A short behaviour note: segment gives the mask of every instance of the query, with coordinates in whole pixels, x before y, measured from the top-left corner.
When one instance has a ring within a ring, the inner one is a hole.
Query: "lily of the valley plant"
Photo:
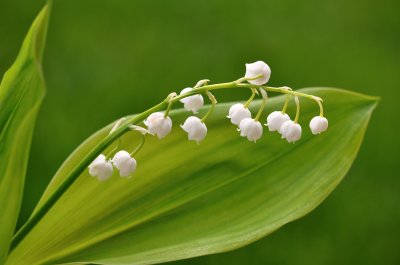
[[[245,104],[237,103],[230,107],[227,117],[233,124],[237,126],[241,136],[255,143],[263,134],[263,127],[260,121],[261,116],[268,101],[267,91],[286,94],[286,100],[282,110],[273,112],[269,114],[264,125],[272,132],[276,131],[291,144],[301,139],[302,128],[299,123],[300,107],[299,96],[315,101],[319,106],[320,114],[311,119],[309,126],[313,134],[320,134],[328,129],[328,121],[324,116],[322,99],[315,96],[297,92],[288,87],[275,87],[265,86],[271,75],[270,67],[264,61],[259,61],[246,64],[245,76],[233,82],[217,84],[209,84],[210,80],[201,80],[193,87],[188,87],[182,90],[179,95],[172,92],[163,102],[144,113],[151,113],[147,118],[141,121],[135,118],[127,121],[123,118],[117,122],[109,134],[113,134],[121,126],[142,133],[143,142],[131,153],[125,150],[118,151],[112,159],[101,154],[89,165],[89,174],[101,180],[107,180],[113,173],[113,166],[118,170],[121,177],[130,176],[136,169],[136,160],[132,157],[143,147],[145,134],[155,135],[161,140],[171,132],[173,120],[168,115],[174,103],[179,102],[183,103],[186,110],[196,115],[199,109],[203,107],[204,103],[203,94],[207,95],[211,103],[211,109],[201,118],[194,116],[188,117],[181,127],[188,135],[188,139],[199,143],[207,136],[206,120],[212,113],[217,102],[216,97],[210,92],[214,90],[239,87],[251,90],[252,94]],[[253,119],[249,107],[256,95],[262,95],[262,105]],[[296,114],[293,121],[286,112],[289,101],[293,97],[296,104]],[[134,125],[141,122],[147,127],[147,129]],[[166,106],[166,110],[162,111],[163,106]]]
[[[202,80],[178,93],[171,93],[160,103],[141,113],[124,117],[99,130],[82,143],[63,163],[42,195],[31,215],[20,227],[16,226],[20,211],[30,147],[36,117],[46,89],[41,64],[50,7],[46,6],[32,25],[15,62],[6,73],[0,85],[0,265],[85,264],[154,264],[232,250],[254,242],[315,209],[337,186],[349,170],[357,154],[377,99],[373,97],[335,88],[307,88],[294,91],[287,86],[273,87],[266,85],[271,75],[270,67],[262,61],[247,64],[244,76],[232,82],[213,84],[208,80]],[[240,89],[248,91],[250,96],[242,102],[217,103],[216,90],[236,91]],[[330,127],[324,113],[322,97],[329,116]],[[271,134],[262,133],[266,128]]]

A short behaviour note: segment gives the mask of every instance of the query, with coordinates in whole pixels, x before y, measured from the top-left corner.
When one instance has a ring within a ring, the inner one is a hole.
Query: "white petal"
[[[112,162],[114,165],[119,171],[121,177],[126,177],[132,174],[136,169],[137,164],[135,159],[131,157],[129,153],[126,151],[121,151],[117,152],[114,156],[112,160]]]
[[[314,135],[319,134],[327,130],[328,126],[328,121],[325,117],[315,116],[310,122],[310,128],[312,132]]]
[[[229,111],[229,114],[228,118],[230,118],[232,123],[236,125],[239,125],[242,120],[247,118],[251,118],[251,113],[249,109],[244,107],[244,105],[239,103],[232,106]]]
[[[283,123],[281,129],[282,134],[282,138],[285,138],[289,143],[298,141],[301,138],[302,130],[301,126],[298,124],[293,122],[293,121],[290,120]]]
[[[247,137],[248,140],[256,142],[257,140],[261,138],[263,131],[263,129],[261,123],[250,118],[246,118],[241,121],[239,126],[240,130],[240,135],[243,137]]]
[[[245,77],[248,78],[256,77],[258,75],[262,74],[262,77],[259,78],[254,80],[249,80],[248,82],[255,85],[262,85],[268,82],[270,78],[271,72],[270,68],[265,62],[261,61],[257,61],[257,62],[246,64],[246,70]]]
[[[244,137],[246,137],[247,136],[250,124],[252,121],[252,119],[250,118],[246,118],[244,119],[240,122],[239,127],[240,135]]]
[[[196,94],[198,95],[189,96],[180,100],[181,103],[184,103],[184,108],[189,111],[192,111],[193,113],[197,113],[200,108],[203,107],[204,103],[204,99],[203,99],[202,95]],[[187,93],[193,90],[194,89],[189,87],[184,89],[180,92],[180,95],[186,94]]]
[[[289,133],[291,129],[291,128],[294,123],[292,120],[287,120],[289,121],[284,122],[281,127],[280,129],[281,131],[282,138],[286,138],[286,137]]]
[[[227,117],[230,118],[234,112],[235,112],[239,109],[243,109],[244,107],[244,105],[240,103],[235,103],[237,104],[232,105],[229,110],[229,113]]]
[[[205,137],[207,133],[207,128],[205,124],[197,117],[193,116],[187,118],[183,125],[181,125],[182,129],[188,133],[188,139],[191,140],[198,142],[202,141]]]
[[[185,88],[180,92],[180,96],[181,95],[185,94],[193,90],[193,88],[189,87]],[[184,98],[179,101],[183,103],[187,100],[187,99],[188,98]]]
[[[113,172],[113,167],[111,162],[109,161],[107,161],[101,165],[101,167],[98,172],[97,176],[98,180],[102,181],[106,180],[111,177],[111,176]]]
[[[109,178],[112,174],[113,173],[113,169],[112,165],[110,161],[106,161],[106,157],[102,154],[100,154],[89,166],[89,174],[92,176],[96,177],[100,180],[105,180]]]
[[[130,159],[131,157],[129,153],[126,151],[122,150],[118,152],[113,156],[112,162],[117,169],[119,169],[120,165],[122,165],[125,161]]]
[[[285,114],[280,111],[273,111],[267,118],[267,124],[266,124],[268,127],[270,132],[275,131],[279,131],[277,132],[281,133],[281,128],[283,123],[291,119],[290,118],[285,112]]]
[[[150,115],[145,122],[145,126],[147,124],[149,133],[153,135],[157,135],[159,139],[163,138],[164,137],[171,131],[172,127],[172,121],[169,116],[165,117],[164,118],[164,113],[158,112],[157,112]]]

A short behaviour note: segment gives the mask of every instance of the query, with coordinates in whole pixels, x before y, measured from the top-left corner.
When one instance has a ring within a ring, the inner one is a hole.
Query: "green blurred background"
[[[244,75],[244,63],[265,60],[272,68],[271,86],[289,85],[295,89],[308,86],[332,86],[383,97],[374,114],[363,145],[352,169],[343,182],[325,202],[307,217],[288,225],[266,238],[236,251],[177,262],[176,264],[286,264],[296,265],[333,264],[400,264],[400,176],[398,167],[400,158],[400,124],[397,117],[400,94],[400,0],[336,0],[284,1],[280,0],[260,1],[204,0],[198,1],[56,0],[53,7],[44,66],[48,87],[48,93],[41,110],[33,142],[21,217],[19,225],[26,219],[55,171],[74,148],[93,132],[123,115],[139,112],[159,102],[169,93],[194,84],[200,79],[209,78],[214,82],[231,81]],[[0,0],[0,74],[4,72],[13,62],[27,29],[45,2],[35,0]],[[223,92],[217,95],[220,101],[246,98],[248,93],[227,94]]]

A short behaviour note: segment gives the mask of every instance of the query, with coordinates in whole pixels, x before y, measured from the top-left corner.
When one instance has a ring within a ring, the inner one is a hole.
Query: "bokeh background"
[[[53,7],[44,66],[48,87],[47,95],[41,110],[34,137],[20,224],[27,218],[54,173],[71,151],[93,132],[119,117],[141,111],[159,102],[169,93],[195,84],[198,79],[208,78],[215,82],[231,81],[244,75],[244,63],[265,60],[272,68],[271,85],[287,85],[296,89],[308,86],[334,86],[383,97],[373,116],[359,155],[347,177],[326,201],[307,217],[288,225],[266,238],[236,251],[177,262],[174,264],[288,264],[292,265],[337,264],[400,264],[400,139],[399,107],[400,93],[400,0],[326,0],[292,1],[272,0],[265,1],[201,0],[190,1],[174,0],[163,1],[149,0],[56,0]],[[0,75],[12,64],[25,34],[34,18],[44,4],[43,0],[0,0]],[[233,94],[218,93],[219,101],[241,99],[249,95],[240,92]]]

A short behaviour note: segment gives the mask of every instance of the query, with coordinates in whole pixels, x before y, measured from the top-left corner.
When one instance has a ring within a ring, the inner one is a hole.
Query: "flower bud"
[[[246,64],[246,69],[245,78],[252,78],[262,74],[262,76],[261,77],[254,80],[248,80],[249,83],[256,85],[262,85],[266,83],[267,83],[270,78],[271,72],[270,68],[265,62],[261,61],[257,61],[257,62]]]
[[[249,118],[244,118],[240,123],[239,127],[240,135],[243,137],[247,137],[248,140],[256,142],[259,138],[260,139],[263,133],[263,129],[261,123],[253,119]]]
[[[310,128],[312,132],[314,135],[319,134],[327,130],[328,126],[328,121],[325,117],[317,116],[310,121]]]
[[[293,142],[293,143],[297,141],[301,138],[302,130],[301,126],[297,123],[293,122],[292,120],[288,120],[282,124],[281,129],[282,138],[285,138],[289,143]]]
[[[229,115],[226,117],[231,119],[231,123],[236,125],[238,126],[243,119],[247,118],[251,118],[251,111],[242,104],[238,103],[230,107],[229,111]]]
[[[198,95],[189,96],[180,100],[180,102],[184,104],[184,108],[189,111],[191,111],[194,113],[198,113],[198,110],[204,105],[204,101],[202,95],[196,94]],[[189,87],[184,89],[180,92],[180,95],[182,95],[191,91],[194,89]]]
[[[198,143],[204,139],[207,133],[207,127],[198,117],[192,116],[186,119],[183,125],[181,125],[181,128],[188,133],[188,139],[191,140],[195,141]]]
[[[169,116],[165,117],[164,118],[164,113],[160,112],[156,112],[149,115],[149,116],[144,122],[144,123],[148,128],[149,133],[153,135],[157,135],[159,139],[165,138],[164,137],[168,134],[169,134],[172,128],[172,121]]]
[[[121,150],[115,154],[112,160],[113,165],[119,170],[119,173],[121,177],[127,177],[133,173],[136,169],[137,163],[135,159],[131,157],[129,153],[126,151]]]
[[[101,154],[89,165],[89,174],[94,177],[98,177],[98,180],[103,181],[107,179],[112,176],[113,171],[113,167],[111,163],[111,161],[107,161],[105,155]]]
[[[270,132],[277,131],[280,133],[281,133],[281,127],[283,123],[289,120],[290,120],[290,118],[287,114],[280,111],[275,111],[271,113],[270,113],[267,118],[267,124],[264,125],[268,126]]]

